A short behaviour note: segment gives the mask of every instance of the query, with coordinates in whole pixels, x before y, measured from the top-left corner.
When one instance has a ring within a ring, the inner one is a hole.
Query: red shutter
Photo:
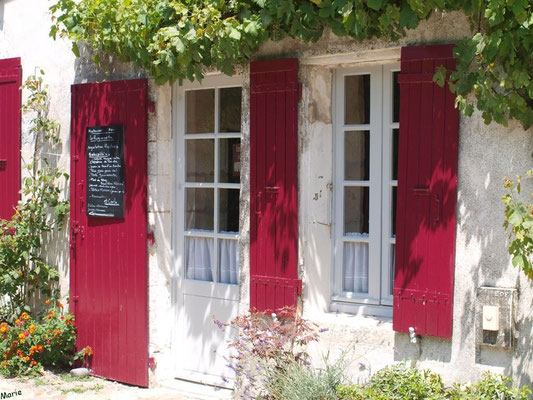
[[[447,87],[441,88],[433,82],[434,71],[442,64],[449,70],[456,68],[452,53],[453,44],[402,48],[401,58],[400,91],[400,127],[396,259],[394,290],[394,330],[408,332],[411,326],[416,334],[450,338],[452,333],[453,291],[455,249],[458,131],[458,111],[454,107],[454,96]]]
[[[285,306],[296,306],[298,294],[301,294],[301,282],[298,278],[297,263],[297,243],[298,223],[297,219],[298,139],[298,102],[299,98],[298,59],[279,59],[253,62],[250,68],[250,125],[251,147],[250,161],[251,167],[251,215],[250,306],[252,310],[263,311],[275,310]]]
[[[20,181],[20,145],[21,117],[20,113],[21,103],[21,69],[20,58],[13,58],[0,60],[0,219],[9,219],[15,214],[13,210],[16,206],[19,199]]]

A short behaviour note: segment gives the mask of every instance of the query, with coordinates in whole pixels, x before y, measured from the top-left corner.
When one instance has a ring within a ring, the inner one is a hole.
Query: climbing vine
[[[73,42],[73,51],[79,57],[78,43],[84,43],[95,49],[94,60],[99,63],[100,54],[109,53],[118,56],[121,61],[132,61],[149,72],[158,84],[186,79],[202,79],[204,67],[214,67],[227,74],[232,74],[236,65],[248,63],[259,45],[270,39],[279,40],[285,37],[297,38],[307,42],[316,42],[322,35],[326,27],[339,36],[349,36],[359,41],[375,38],[394,41],[405,35],[406,30],[416,28],[421,21],[440,11],[461,10],[470,18],[474,36],[456,43],[457,70],[451,76],[451,90],[457,94],[457,105],[464,114],[471,115],[475,105],[482,113],[487,124],[493,120],[506,126],[508,119],[517,119],[527,130],[533,123],[533,6],[529,0],[207,0],[56,0],[51,7],[53,22],[50,33],[52,37],[69,37]],[[435,78],[442,85],[445,71],[439,71]]]
[[[62,229],[69,207],[68,201],[62,199],[60,181],[68,179],[68,175],[53,165],[42,155],[60,143],[59,134],[59,124],[48,116],[49,96],[41,74],[45,73],[41,71],[40,75],[29,76],[21,88],[29,93],[22,109],[31,117],[30,130],[34,145],[32,157],[26,165],[26,175],[22,181],[22,199],[15,208],[13,217],[9,220],[0,220],[0,322],[14,322],[22,312],[31,312],[30,307],[35,298],[43,295],[49,297],[55,295],[59,278],[58,270],[46,260],[46,240],[53,231]]]

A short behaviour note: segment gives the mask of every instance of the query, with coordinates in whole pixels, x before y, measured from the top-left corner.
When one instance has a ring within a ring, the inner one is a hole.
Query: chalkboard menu
[[[124,177],[124,130],[122,124],[109,126],[87,127],[86,149],[87,159],[87,203],[86,212],[89,217],[101,217],[124,218],[124,196],[125,192]]]

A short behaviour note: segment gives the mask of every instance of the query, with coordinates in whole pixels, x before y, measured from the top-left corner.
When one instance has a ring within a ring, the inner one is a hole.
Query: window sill
[[[330,312],[337,312],[355,315],[360,316],[373,316],[388,319],[392,319],[393,311],[393,307],[388,305],[379,305],[371,304],[357,303],[344,299],[339,299],[338,297],[333,299],[330,306]]]

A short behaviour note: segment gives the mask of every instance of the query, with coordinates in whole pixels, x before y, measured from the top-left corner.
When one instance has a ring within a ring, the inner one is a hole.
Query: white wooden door
[[[176,363],[176,373],[178,377],[195,381],[224,386],[232,385],[233,372],[228,366],[228,351],[227,342],[231,333],[229,329],[221,330],[214,322],[214,318],[222,322],[228,322],[237,315],[239,303],[239,245],[240,154],[242,86],[239,77],[207,76],[201,83],[185,83],[174,88],[174,134],[176,146],[174,230],[175,268],[174,304],[177,316],[174,348]]]

